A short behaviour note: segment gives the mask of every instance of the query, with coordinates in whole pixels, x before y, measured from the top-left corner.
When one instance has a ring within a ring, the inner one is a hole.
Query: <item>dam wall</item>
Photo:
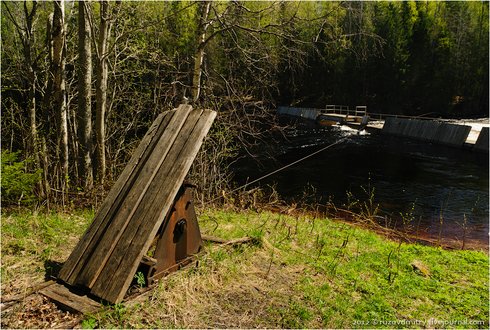
[[[430,120],[410,119],[405,118],[387,117],[383,126],[382,133],[413,138],[440,144],[455,146],[463,146],[465,143],[469,133],[471,130],[471,126],[453,124]]]
[[[483,127],[479,135],[474,147],[475,150],[485,152],[489,152],[489,127]]]
[[[373,126],[367,125],[366,129],[370,128],[377,131],[381,129],[381,133],[420,140],[438,144],[459,147],[471,147],[474,151],[489,152],[489,128],[485,126],[481,128],[480,132],[472,126],[457,124],[434,119],[423,119],[404,117],[386,116],[384,121],[380,120],[380,125]],[[300,108],[284,106],[277,107],[277,114],[290,116],[315,121],[319,114],[324,114],[324,110],[312,108]],[[333,112],[330,116],[337,116]],[[338,123],[343,123],[339,119]]]
[[[277,113],[281,115],[287,115],[297,117],[299,117],[311,120],[316,120],[317,117],[320,111],[318,109],[310,108],[301,108],[289,107],[281,106],[277,108]]]
[[[388,134],[409,137],[429,141],[433,141],[442,123],[436,121],[432,121],[412,119],[399,118],[393,117],[388,117],[385,121],[383,127],[382,132]]]
[[[438,129],[436,133],[433,141],[439,143],[448,145],[459,146],[463,146],[466,141],[471,130],[471,126],[451,124],[447,123],[443,123]]]

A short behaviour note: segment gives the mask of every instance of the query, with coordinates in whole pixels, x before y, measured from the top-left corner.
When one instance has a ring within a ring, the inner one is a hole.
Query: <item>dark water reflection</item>
[[[292,162],[344,137],[349,137],[346,141],[281,172],[265,180],[261,184],[274,184],[280,195],[288,201],[298,200],[306,189],[313,187],[315,199],[323,203],[332,200],[337,205],[345,205],[349,203],[348,192],[357,200],[365,201],[369,200],[369,192],[374,191],[374,201],[380,205],[382,213],[395,221],[401,221],[401,214],[408,214],[413,217],[412,224],[417,227],[419,234],[434,238],[440,236],[454,240],[461,240],[464,234],[463,228],[465,221],[469,228],[465,234],[468,241],[474,240],[488,245],[489,215],[489,167],[488,154],[481,154],[467,150],[377,134],[359,135],[345,128],[331,127],[329,128],[314,128],[292,129],[287,134],[289,141],[271,146],[271,153],[275,155],[274,161],[264,156],[260,166],[249,160],[244,160],[236,165],[235,170],[237,181],[243,184],[248,178],[251,180],[274,169]]]

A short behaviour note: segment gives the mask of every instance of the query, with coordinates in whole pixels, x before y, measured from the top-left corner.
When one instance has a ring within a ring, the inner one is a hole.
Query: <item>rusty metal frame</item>
[[[147,285],[152,285],[157,280],[187,265],[193,261],[196,254],[201,251],[203,245],[195,211],[192,193],[195,186],[185,181],[177,195],[174,203],[170,211],[161,226],[149,251],[149,256],[144,256],[140,264],[140,270],[145,276]]]

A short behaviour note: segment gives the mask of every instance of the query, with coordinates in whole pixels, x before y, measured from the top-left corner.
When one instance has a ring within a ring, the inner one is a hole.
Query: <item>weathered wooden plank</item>
[[[189,105],[178,109],[174,114],[166,128],[159,137],[154,137],[158,141],[148,158],[141,166],[137,179],[131,187],[124,200],[124,203],[119,207],[105,231],[93,254],[91,254],[90,259],[80,271],[75,283],[81,285],[91,288],[98,276],[100,272],[106,263],[134,213],[143,199],[150,185],[167,155],[192,109]]]
[[[108,263],[92,288],[92,292],[96,295],[107,299],[103,296],[108,287],[114,274],[120,266],[120,264],[132,242],[134,235],[147,216],[152,222],[159,217],[160,213],[165,213],[170,206],[163,203],[166,194],[171,193],[171,190],[165,191],[163,195],[156,196],[159,186],[162,186],[166,178],[169,174],[169,167],[176,166],[177,156],[181,152],[182,146],[188,138],[199,119],[202,111],[198,110],[193,110],[189,115],[185,124],[179,133],[179,137],[173,144],[167,158],[160,168],[143,201],[136,210],[136,211],[122,238],[117,242],[117,246],[112,255],[110,265]],[[150,240],[154,237],[143,237],[141,239]],[[174,176],[169,179],[175,180]],[[178,185],[178,181],[174,184]]]
[[[149,192],[134,215],[130,225],[126,228],[123,238],[119,240],[111,256],[111,262],[106,264],[96,281],[91,292],[96,295],[108,301],[116,303],[122,300],[143,255],[147,252],[152,240],[164,219],[202,143],[216,115],[214,111],[204,111],[194,110],[190,115],[180,134],[151,185]],[[194,116],[200,117],[196,124],[192,124]]]
[[[90,226],[80,240],[63,266],[58,276],[60,279],[70,284],[74,284],[77,273],[74,271],[90,244],[97,242],[101,234],[99,230],[101,227],[104,228],[110,220],[110,215],[119,205],[124,198],[132,180],[136,173],[136,169],[142,159],[149,154],[149,147],[153,138],[162,124],[165,114],[161,113],[153,123],[134,152],[133,155],[104,201]]]
[[[81,270],[86,266],[107,229],[107,227],[111,222],[115,212],[120,208],[128,192],[131,188],[138,177],[142,166],[151,154],[162,131],[165,130],[170,121],[173,116],[173,112],[162,114],[155,120],[150,129],[141,142],[130,161],[123,171],[113,188],[109,193],[104,203],[108,207],[103,207],[96,217],[92,226],[91,225],[70,256],[68,262],[72,258],[76,260],[72,267],[69,277],[65,277],[61,271],[59,278],[72,285],[76,284],[77,279]],[[134,157],[135,153],[137,157]]]
[[[79,312],[84,314],[93,313],[102,308],[102,305],[98,302],[79,292],[71,292],[68,288],[61,284],[57,283],[40,290],[40,293],[47,297],[51,299],[55,302],[72,311]]]

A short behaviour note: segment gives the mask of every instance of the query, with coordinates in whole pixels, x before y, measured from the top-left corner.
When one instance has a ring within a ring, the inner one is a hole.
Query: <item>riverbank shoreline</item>
[[[340,222],[360,228],[371,231],[386,238],[391,240],[442,248],[448,250],[474,250],[490,254],[489,245],[489,241],[484,241],[480,239],[469,238],[461,239],[457,236],[464,236],[463,232],[457,233],[451,237],[447,235],[439,237],[421,228],[416,228],[412,225],[403,227],[401,220],[398,228],[396,224],[391,227],[382,224],[387,222],[387,218],[376,216],[369,219],[364,215],[351,211],[331,206],[327,208],[322,206],[314,210],[308,210],[309,207],[299,208],[295,205],[288,205],[284,204],[280,206],[273,206],[261,205],[260,210],[281,214],[285,214],[293,216],[305,216],[319,218],[327,218],[331,220]]]
[[[232,168],[238,185],[242,185],[268,172],[294,162],[340,140],[339,144],[269,178],[260,183],[264,187],[272,187],[288,205],[300,202],[307,205],[327,205],[332,202],[337,207],[352,210],[350,204],[355,203],[358,209],[367,204],[380,206],[377,216],[383,217],[382,221],[403,223],[409,219],[415,230],[431,241],[448,238],[453,246],[471,244],[488,246],[488,157],[483,154],[442,145],[435,146],[426,142],[379,134],[357,134],[356,130],[341,125],[326,128],[312,127],[305,125],[292,126],[285,132],[286,138],[270,147],[268,154],[259,159],[261,165],[256,165],[256,159],[242,160]]]

